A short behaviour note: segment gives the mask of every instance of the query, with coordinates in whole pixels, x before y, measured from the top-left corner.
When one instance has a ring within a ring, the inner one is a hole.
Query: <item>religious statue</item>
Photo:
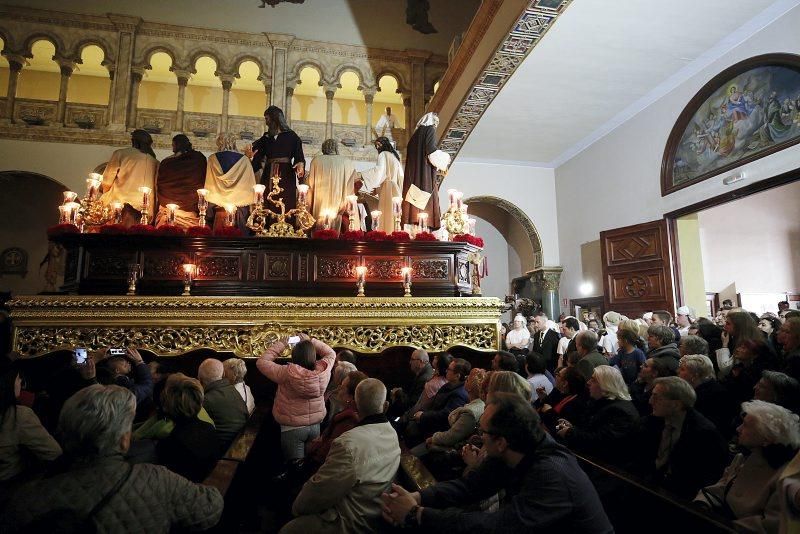
[[[385,109],[385,113],[381,116],[375,126],[374,130],[378,137],[387,137],[394,147],[394,141],[391,130],[397,127],[397,117],[392,112],[392,108],[387,106]]]
[[[394,228],[394,221],[392,216],[393,204],[392,198],[399,196],[402,187],[404,174],[399,155],[387,137],[379,137],[375,142],[375,146],[378,151],[378,157],[376,166],[360,173],[359,177],[367,191],[377,189],[378,199],[378,207],[382,214],[379,223],[381,227],[372,230],[381,230],[390,234]]]
[[[141,217],[142,195],[139,187],[146,187],[152,190],[155,186],[155,179],[159,163],[152,148],[153,139],[146,130],[136,129],[131,134],[131,147],[117,150],[113,153],[103,173],[102,184],[103,194],[99,200],[108,207],[117,202],[124,204],[121,222],[127,226],[138,223]]]
[[[249,231],[245,225],[250,213],[250,205],[253,199],[253,186],[257,184],[250,160],[236,149],[236,138],[231,134],[223,133],[218,136],[216,141],[218,152],[209,155],[204,188],[209,191],[206,197],[209,203],[215,205],[215,227],[223,226],[225,219],[225,206],[231,205],[236,206],[235,225],[246,235]]]
[[[197,190],[203,188],[205,180],[207,163],[205,157],[201,152],[194,150],[189,138],[183,134],[177,134],[172,141],[173,155],[166,158],[159,165],[156,182],[156,195],[158,208],[155,219],[156,226],[162,226],[170,223],[170,218],[174,219],[172,224],[185,228],[198,225],[197,206]],[[178,206],[173,210],[174,215],[170,215],[167,206],[171,204]]]
[[[417,223],[419,214],[424,212],[428,214],[427,225],[433,229],[438,229],[440,225],[440,213],[436,172],[445,172],[450,163],[450,155],[436,148],[435,134],[439,121],[438,116],[434,113],[426,113],[417,124],[416,130],[410,139],[407,146],[407,160],[405,166],[403,190],[402,224],[413,225]]]
[[[311,213],[320,225],[329,225],[331,229],[339,231],[341,223],[341,212],[347,206],[346,196],[354,194],[355,168],[351,159],[338,153],[338,142],[333,139],[328,139],[322,145],[322,155],[314,157],[309,167],[307,181],[310,188],[311,200]]]

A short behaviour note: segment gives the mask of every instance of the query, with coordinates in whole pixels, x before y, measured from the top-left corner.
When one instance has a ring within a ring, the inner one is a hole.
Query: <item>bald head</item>
[[[223,378],[224,370],[223,362],[212,358],[210,358],[203,361],[198,368],[198,378],[204,387]]]
[[[385,386],[380,380],[373,378],[369,378],[360,382],[356,388],[355,393],[355,401],[358,412],[361,419],[369,416],[383,413],[385,404],[387,391]]]

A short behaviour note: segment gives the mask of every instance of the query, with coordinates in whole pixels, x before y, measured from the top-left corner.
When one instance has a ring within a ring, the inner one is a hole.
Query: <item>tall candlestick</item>
[[[380,218],[382,214],[383,213],[379,210],[373,210],[371,213],[372,225],[372,229],[375,230],[379,230],[380,228]]]
[[[65,205],[76,200],[78,196],[78,194],[72,191],[66,191],[64,192],[63,193],[63,201],[62,205]]]
[[[401,225],[401,214],[402,212],[401,207],[402,201],[402,197],[396,196],[392,198],[392,209],[394,221],[394,231],[400,232],[402,228]]]
[[[68,218],[67,210],[66,206],[62,205],[58,207],[59,213],[59,224],[67,224]]]
[[[324,229],[329,231],[331,222],[332,216],[332,212],[329,210],[323,210],[322,215],[324,223]]]
[[[124,204],[120,202],[114,202],[112,204],[113,216],[114,224],[121,224],[123,208],[124,208]]]
[[[411,267],[402,267],[401,271],[403,279],[404,289],[404,297],[411,297],[411,275],[412,271]]]
[[[175,225],[176,215],[176,211],[179,205],[172,203],[166,205],[167,211],[167,225]]]
[[[309,189],[309,186],[306,184],[299,184],[297,187],[297,202],[299,206],[305,206],[307,201],[307,197]]]
[[[364,297],[365,295],[364,291],[365,279],[367,268],[366,266],[356,266],[357,282],[357,291],[358,289],[357,296],[360,297]]]
[[[207,196],[210,190],[204,189],[197,189],[198,201],[199,227],[205,227],[206,223],[206,213],[208,206]]]
[[[257,184],[253,186],[254,196],[254,204],[259,207],[263,205],[264,198],[264,194],[266,186],[262,184]]]
[[[78,225],[78,219],[80,204],[76,202],[70,202],[65,205],[65,209],[67,210],[67,223],[72,224],[76,226]]]
[[[184,292],[181,294],[184,296],[189,296],[192,282],[196,274],[196,264],[187,263],[182,265],[183,270],[184,274]]]
[[[235,217],[237,209],[236,205],[230,204],[225,204],[226,218],[226,223],[225,221],[226,226],[230,227],[234,226],[235,222]]]
[[[96,199],[101,183],[101,181],[94,178],[90,178],[86,180],[87,186],[87,193],[86,198],[91,201]]]
[[[346,198],[348,202],[349,229],[351,231],[355,231],[360,229],[357,223],[356,219],[356,215],[358,208],[357,199],[359,198],[355,195],[348,195]]]
[[[419,231],[422,232],[427,232],[427,224],[428,214],[424,212],[418,214],[418,221]]]
[[[147,225],[149,221],[150,197],[152,190],[151,188],[145,186],[139,187],[139,192],[142,193],[141,218],[140,224]]]

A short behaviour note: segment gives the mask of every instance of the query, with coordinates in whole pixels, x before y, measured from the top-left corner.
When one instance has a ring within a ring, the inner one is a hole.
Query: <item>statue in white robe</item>
[[[123,224],[129,226],[138,222],[143,196],[139,189],[141,187],[155,188],[155,180],[159,164],[152,149],[152,138],[145,130],[134,130],[131,134],[133,146],[114,151],[103,172],[101,202],[109,206],[116,202],[124,203]],[[153,216],[153,195],[151,194],[150,216]]]
[[[325,222],[326,213],[332,230],[340,230],[342,209],[346,209],[346,196],[354,194],[355,168],[353,162],[345,156],[338,154],[338,144],[336,140],[328,139],[322,144],[322,154],[313,158],[307,173],[307,184],[310,188],[309,195],[309,204],[311,213],[318,221],[317,226],[321,228]]]
[[[382,214],[380,220],[380,230],[390,233],[394,230],[394,218],[392,212],[392,198],[401,196],[403,181],[403,168],[399,156],[391,144],[390,140],[386,137],[379,137],[374,143],[379,153],[375,167],[359,173],[360,179],[363,183],[363,187],[368,191],[377,190],[378,202],[378,207]]]

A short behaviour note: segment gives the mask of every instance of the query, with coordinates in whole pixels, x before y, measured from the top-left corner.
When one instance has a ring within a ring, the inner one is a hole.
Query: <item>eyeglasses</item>
[[[496,436],[500,435],[499,434],[485,430],[484,430],[479,427],[478,427],[476,431],[476,432],[479,437],[483,437],[485,435]]]

